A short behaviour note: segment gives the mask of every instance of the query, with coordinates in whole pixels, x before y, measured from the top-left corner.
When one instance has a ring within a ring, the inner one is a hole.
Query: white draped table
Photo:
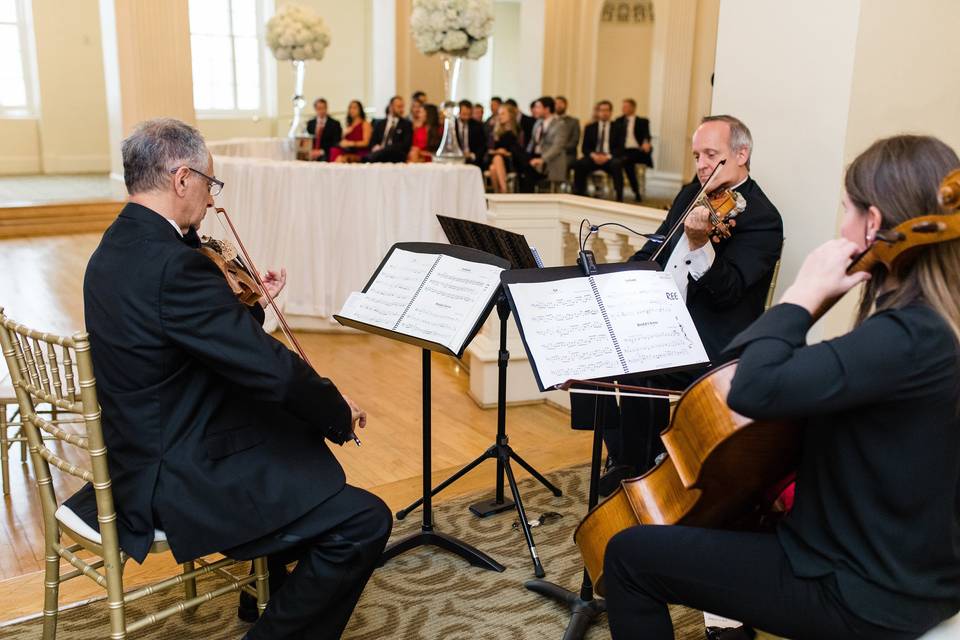
[[[338,327],[329,317],[338,311],[350,293],[361,290],[390,247],[398,241],[445,241],[436,214],[486,222],[486,206],[481,174],[475,166],[423,164],[337,164],[272,160],[214,155],[215,175],[226,183],[221,195],[216,198],[217,206],[225,207],[257,266],[263,271],[286,266],[288,276],[286,288],[278,301],[291,323],[298,328],[321,329]],[[211,209],[201,227],[201,233],[224,239],[230,237]]]
[[[296,142],[287,138],[234,138],[220,141],[210,142],[206,145],[213,156],[224,156],[254,158],[274,160],[294,160],[296,156]]]

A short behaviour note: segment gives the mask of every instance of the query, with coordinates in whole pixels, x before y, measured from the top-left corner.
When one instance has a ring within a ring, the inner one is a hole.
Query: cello
[[[721,527],[731,525],[758,504],[769,489],[781,482],[796,468],[800,450],[800,429],[798,424],[751,420],[727,408],[726,399],[736,368],[735,361],[710,371],[692,384],[684,393],[677,405],[669,427],[660,434],[668,453],[654,468],[641,476],[623,481],[620,488],[588,514],[575,531],[574,538],[597,593],[604,593],[603,570],[604,551],[610,539],[624,529],[641,524]]]
[[[621,531],[640,524],[697,526],[719,528],[741,525],[745,515],[755,512],[770,488],[781,484],[796,469],[800,453],[801,426],[797,423],[752,420],[729,409],[726,401],[736,369],[735,361],[712,370],[693,383],[681,397],[668,428],[660,434],[668,454],[653,469],[638,477],[623,481],[620,488],[588,514],[575,531],[574,538],[598,594],[604,593],[603,562],[608,540]],[[960,168],[948,174],[941,184],[938,198],[942,213],[913,217],[891,229],[878,231],[875,241],[851,261],[847,273],[885,269],[892,272],[924,246],[960,239]]]

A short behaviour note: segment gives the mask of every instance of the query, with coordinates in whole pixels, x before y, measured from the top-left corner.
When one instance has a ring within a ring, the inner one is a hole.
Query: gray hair
[[[734,151],[745,148],[747,152],[747,157],[746,168],[750,170],[750,161],[752,156],[753,142],[751,133],[749,129],[742,121],[735,117],[728,115],[714,115],[705,117],[701,120],[701,124],[709,122],[723,122],[727,123],[730,129],[730,147]]]
[[[181,166],[187,166],[203,172],[207,167],[208,152],[203,138],[197,129],[179,120],[171,118],[158,118],[139,123],[132,134],[122,142],[122,155],[126,188],[130,195],[161,189],[168,183],[171,171]]]

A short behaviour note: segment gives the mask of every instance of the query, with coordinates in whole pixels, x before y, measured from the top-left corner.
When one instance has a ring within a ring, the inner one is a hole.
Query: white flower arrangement
[[[410,20],[411,32],[418,50],[427,55],[442,53],[474,59],[481,58],[487,51],[488,39],[492,31],[494,16],[491,0],[413,0],[413,8]]]
[[[310,10],[298,5],[291,4],[283,6],[266,24],[266,42],[277,60],[321,60],[330,41],[330,33],[322,18]]]

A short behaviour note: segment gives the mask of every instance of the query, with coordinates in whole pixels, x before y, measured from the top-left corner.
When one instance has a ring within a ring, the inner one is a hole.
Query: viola
[[[610,539],[619,532],[635,525],[686,525],[719,528],[740,526],[748,516],[762,512],[770,487],[783,486],[799,464],[801,437],[800,424],[751,420],[730,410],[726,401],[737,363],[732,362],[713,370],[696,381],[684,392],[674,412],[670,426],[660,434],[668,453],[654,468],[641,476],[623,481],[620,488],[588,514],[577,528],[574,538],[597,592],[604,593],[603,565],[604,553]]]

